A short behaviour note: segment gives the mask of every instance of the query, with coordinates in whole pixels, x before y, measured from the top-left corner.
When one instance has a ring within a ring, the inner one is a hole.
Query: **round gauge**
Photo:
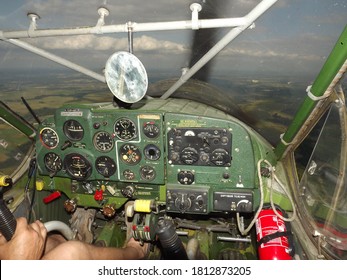
[[[218,148],[220,149],[215,149],[212,153],[211,158],[211,162],[218,166],[222,166],[227,164],[230,162],[231,158],[226,150],[222,149]]]
[[[150,181],[154,179],[156,175],[156,173],[153,167],[149,166],[144,166],[142,167],[141,167],[140,171],[140,175],[143,180]]]
[[[64,167],[67,171],[69,175],[75,179],[80,180],[87,179],[90,175],[92,171],[92,167],[88,160],[83,156],[77,153],[72,153],[67,155],[66,155],[64,159]]]
[[[159,136],[160,130],[158,126],[153,122],[146,122],[145,124],[144,122],[143,130],[144,134],[149,138],[155,138]]]
[[[122,118],[118,120],[117,120],[115,124],[114,125],[114,131],[116,136],[121,140],[130,140],[136,137],[137,132],[135,123],[131,120],[127,118]]]
[[[141,154],[139,150],[135,145],[129,144],[125,144],[120,148],[120,152],[121,160],[125,163],[130,165],[134,165],[140,162],[141,158]]]
[[[116,171],[116,164],[113,159],[107,156],[101,156],[96,159],[95,164],[96,169],[99,173],[105,177],[109,177],[113,175]]]
[[[189,165],[193,164],[198,160],[199,156],[196,149],[191,147],[187,147],[182,150],[180,158],[184,163]]]
[[[55,172],[55,173],[61,170],[62,168],[62,159],[57,154],[50,152],[51,153],[47,153],[44,157],[44,163],[47,170],[51,172]]]
[[[157,146],[153,144],[148,144],[144,149],[144,153],[146,158],[150,160],[154,161],[159,159],[161,154],[160,150]]]
[[[107,152],[111,151],[114,145],[114,142],[111,135],[107,132],[103,131],[100,131],[96,133],[93,138],[94,147],[98,150],[102,152]]]
[[[124,176],[126,180],[134,180],[135,178],[135,173],[131,170],[127,169],[123,171],[123,176]]]
[[[78,141],[82,139],[84,134],[84,130],[82,126],[78,121],[74,120],[69,120],[64,123],[63,128],[64,133],[70,140],[74,141]]]
[[[53,129],[49,128],[46,127],[46,128],[41,129],[40,134],[40,140],[43,145],[47,148],[51,149],[56,148],[59,142],[59,138],[58,135]]]

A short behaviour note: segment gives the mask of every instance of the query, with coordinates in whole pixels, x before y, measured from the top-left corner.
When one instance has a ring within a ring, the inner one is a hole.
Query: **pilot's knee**
[[[44,259],[66,260],[86,260],[90,258],[88,254],[88,251],[85,244],[83,242],[77,241],[68,241],[59,245],[54,249],[47,253],[44,257]]]

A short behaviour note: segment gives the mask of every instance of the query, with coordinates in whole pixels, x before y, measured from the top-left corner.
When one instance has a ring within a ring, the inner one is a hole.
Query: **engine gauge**
[[[84,130],[82,126],[78,121],[74,120],[69,120],[64,123],[63,128],[64,133],[70,140],[74,141],[78,141],[82,139],[84,134]]]
[[[40,134],[40,140],[43,145],[47,148],[52,149],[58,146],[59,140],[58,134],[51,128],[46,127],[46,128],[41,129]]]
[[[114,142],[112,137],[108,132],[102,131],[100,131],[94,134],[93,141],[94,147],[98,150],[102,152],[107,152],[111,151],[114,146]]]
[[[144,149],[144,153],[146,158],[153,161],[158,160],[160,158],[161,152],[159,148],[156,145],[152,144],[148,144]]]
[[[135,173],[131,170],[127,169],[123,171],[123,176],[124,176],[126,180],[134,180],[135,178]]]
[[[107,156],[101,156],[96,159],[95,164],[96,170],[102,175],[107,178],[113,175],[116,171],[116,164],[113,159]]]
[[[140,175],[143,180],[150,181],[154,179],[156,175],[156,173],[153,167],[149,166],[144,166],[142,167],[141,167],[140,171]]]
[[[158,126],[153,122],[145,122],[143,128],[143,133],[149,138],[157,138],[160,132],[160,130]]]
[[[44,156],[44,162],[45,166],[48,171],[56,173],[62,169],[62,160],[59,155],[56,154],[52,152],[48,153]]]
[[[141,158],[141,154],[139,150],[135,145],[131,144],[124,144],[120,149],[120,154],[121,160],[125,163],[130,165],[134,165],[140,162]]]
[[[92,167],[90,163],[85,157],[80,154],[76,153],[72,153],[67,155],[66,155],[64,159],[64,167],[70,176],[75,179],[80,180],[86,179],[90,176],[92,171]]]
[[[116,136],[121,140],[130,140],[136,137],[137,133],[137,131],[135,123],[131,120],[127,118],[122,118],[118,120],[117,120],[114,125],[114,131]]]

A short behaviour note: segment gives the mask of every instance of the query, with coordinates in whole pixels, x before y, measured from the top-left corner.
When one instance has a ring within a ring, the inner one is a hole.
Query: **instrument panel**
[[[55,115],[41,122],[36,143],[37,157],[39,174],[52,181],[56,178],[65,178],[71,181],[69,190],[63,190],[73,196],[94,194],[94,200],[99,204],[105,200],[120,198],[153,198],[167,204],[167,211],[184,213],[205,214],[212,212],[228,212],[246,208],[248,213],[254,209],[254,200],[258,195],[255,179],[255,158],[251,138],[247,131],[238,123],[220,118],[193,114],[171,112],[162,108],[158,110],[139,109],[133,110],[121,109],[110,106],[101,107],[82,105],[77,106],[69,105],[55,111]],[[229,202],[219,202],[221,197],[228,197]],[[240,201],[249,205],[235,208]],[[99,197],[101,189],[103,196]]]
[[[56,176],[67,177],[80,181],[103,179],[117,181],[138,182],[164,184],[164,160],[162,156],[164,149],[164,138],[162,134],[162,114],[133,114],[127,111],[122,114],[106,114],[92,113],[89,109],[75,108],[73,109],[64,109],[56,113],[54,120],[44,122],[45,126],[40,129],[37,149],[44,154],[40,169],[41,173],[52,177]]]

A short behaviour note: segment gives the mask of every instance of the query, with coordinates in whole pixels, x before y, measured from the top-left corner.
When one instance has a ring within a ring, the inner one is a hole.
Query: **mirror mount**
[[[116,97],[114,95],[113,100],[113,105],[116,107],[127,109],[130,109],[132,105],[132,103],[128,103],[124,102]]]
[[[133,54],[133,26],[132,22],[128,22],[127,24],[128,30],[128,39],[129,53]]]

